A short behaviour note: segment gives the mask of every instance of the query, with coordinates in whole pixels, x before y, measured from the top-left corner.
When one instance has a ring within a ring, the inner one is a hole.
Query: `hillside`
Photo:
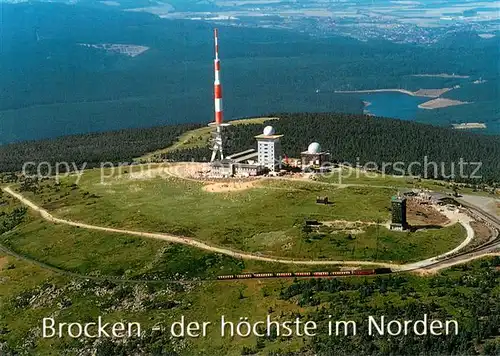
[[[342,278],[329,280],[301,279],[216,281],[203,279],[222,273],[238,273],[248,271],[288,270],[286,266],[242,260],[159,241],[50,223],[20,207],[19,202],[0,192],[0,221],[3,233],[1,244],[21,257],[15,257],[0,251],[0,277],[2,284],[0,291],[0,352],[4,355],[51,355],[55,354],[110,355],[150,354],[189,355],[201,354],[220,355],[242,355],[261,354],[277,356],[315,353],[319,355],[340,354],[358,355],[401,354],[474,354],[497,355],[500,350],[498,339],[498,303],[500,257],[490,258],[445,270],[436,275],[422,276],[407,274]],[[150,331],[157,324],[169,326],[183,315],[187,321],[209,321],[216,324],[222,315],[236,323],[240,317],[248,317],[251,322],[264,320],[268,314],[276,321],[294,320],[297,316],[304,321],[316,321],[324,331],[329,314],[337,320],[355,320],[360,326],[358,335],[330,337],[320,332],[315,338],[277,337],[273,330],[267,337],[223,338],[216,328],[209,329],[208,337],[173,339],[168,332]],[[66,323],[95,321],[100,315],[106,323],[139,321],[145,333],[139,338],[102,338],[98,340],[88,337],[72,338],[68,336],[45,339],[40,338],[40,319],[49,316]],[[371,315],[377,317],[384,315],[389,319],[414,320],[419,319],[426,313],[430,319],[445,320],[456,319],[460,327],[460,335],[415,337],[408,335],[368,337],[364,321]],[[165,281],[158,278],[184,279],[180,281]]]
[[[475,179],[455,179],[464,181],[487,182],[500,181],[500,137],[463,132],[456,132],[451,129],[405,121],[381,118],[373,118],[361,115],[313,113],[294,114],[280,113],[272,115],[282,119],[258,125],[235,126],[227,128],[227,152],[237,152],[255,146],[254,135],[259,133],[266,124],[275,126],[277,132],[284,135],[282,141],[283,153],[290,157],[299,157],[311,142],[316,141],[320,143],[323,149],[331,152],[334,162],[346,162],[352,165],[374,162],[380,167],[385,163],[403,162],[407,168],[411,162],[420,162],[423,166],[425,157],[431,162],[438,162],[438,175],[434,174],[432,166],[427,178],[445,178],[450,174],[453,164],[458,176],[460,159],[471,165],[463,171],[468,177],[476,165],[471,163],[482,162],[481,170],[475,174],[483,177]],[[202,160],[210,155],[208,147],[197,147],[168,153],[162,157],[178,161]],[[421,168],[416,163],[412,172],[416,174],[422,174]],[[387,167],[386,173],[397,173],[391,167]],[[440,169],[443,162],[444,170]]]
[[[470,163],[469,168],[475,168],[477,162],[482,162],[481,169],[476,174],[482,177],[475,179],[456,179],[475,183],[500,181],[500,136],[484,135],[466,132],[458,132],[451,129],[405,121],[356,115],[332,113],[278,113],[270,116],[277,116],[282,119],[242,125],[233,125],[226,129],[226,152],[232,153],[244,150],[255,146],[254,135],[259,134],[265,125],[273,125],[279,133],[285,135],[282,141],[283,153],[290,157],[299,157],[301,152],[313,141],[319,142],[324,149],[330,151],[335,162],[345,162],[353,165],[374,162],[380,167],[383,163],[405,162],[405,168],[412,162],[423,162],[426,155],[428,162],[437,162],[439,166],[437,178],[444,178],[451,173],[452,164],[458,172],[460,159]],[[55,166],[56,162],[74,162],[79,168],[86,162],[86,168],[99,167],[102,162],[131,162],[134,158],[145,155],[150,158],[148,153],[169,147],[184,133],[205,126],[196,124],[183,124],[141,129],[132,129],[99,133],[68,136],[40,141],[32,141],[0,146],[0,172],[20,171],[24,162],[48,162]],[[189,145],[176,145],[154,159],[165,159],[177,161],[206,161],[210,155],[206,137],[197,138],[187,134],[190,141]],[[418,165],[414,165],[412,172],[417,175],[422,173]],[[387,166],[386,173],[397,173]],[[433,167],[427,178],[434,178]],[[466,169],[463,173],[467,175],[473,172]],[[444,165],[444,171],[439,167],[442,161]]]
[[[104,162],[121,163],[132,162],[133,158],[158,149],[171,145],[177,137],[187,131],[195,129],[201,126],[196,124],[180,124],[176,125],[148,128],[140,128],[99,133],[93,133],[67,136],[51,139],[36,141],[28,141],[0,146],[0,172],[17,172],[22,170],[25,162],[35,163],[27,168],[31,168],[41,162],[48,162],[53,170],[58,162],[68,162],[74,170],[74,164],[81,169],[84,163],[86,168],[98,167]],[[60,165],[61,170],[65,170],[64,165]]]

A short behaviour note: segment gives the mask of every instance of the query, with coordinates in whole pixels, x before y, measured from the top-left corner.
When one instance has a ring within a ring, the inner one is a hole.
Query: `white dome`
[[[321,150],[321,148],[319,144],[320,143],[314,142],[308,146],[308,150],[307,150],[309,154],[316,154],[320,152]]]
[[[275,129],[271,126],[266,126],[263,131],[263,134],[267,136],[274,135],[275,133]]]

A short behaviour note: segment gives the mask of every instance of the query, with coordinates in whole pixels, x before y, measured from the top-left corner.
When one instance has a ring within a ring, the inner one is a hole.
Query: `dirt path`
[[[253,181],[230,182],[226,183],[215,183],[203,186],[203,190],[207,192],[217,193],[232,192],[245,190],[250,189],[256,186],[259,182],[255,180]]]
[[[305,265],[333,265],[378,266],[390,268],[395,271],[407,271],[412,269],[421,268],[433,264],[438,260],[458,250],[458,247],[448,253],[418,262],[404,265],[400,265],[388,263],[364,261],[320,260],[298,260],[269,257],[256,254],[242,252],[210,245],[191,238],[183,237],[162,233],[152,233],[99,226],[57,218],[44,209],[38,206],[20,194],[15,192],[9,187],[4,187],[3,190],[20,201],[24,204],[40,214],[46,220],[55,223],[93,230],[115,233],[125,234],[142,237],[161,240],[174,243],[179,243],[212,252],[226,255],[240,259],[286,264]],[[470,241],[470,233],[467,227],[468,237],[460,246],[464,245]],[[455,264],[462,263],[458,260]],[[482,257],[479,254],[477,258]]]
[[[9,186],[2,189],[32,209],[38,212],[46,220],[55,223],[68,225],[93,230],[125,234],[155,239],[163,240],[169,242],[178,243],[194,247],[208,251],[222,254],[241,259],[288,264],[307,265],[340,265],[338,264],[352,265],[383,266],[397,270],[401,266],[394,264],[381,263],[365,261],[326,261],[304,260],[284,259],[262,256],[255,254],[236,251],[207,244],[190,238],[177,236],[163,233],[151,233],[131,230],[119,229],[94,225],[72,221],[55,217],[46,210],[38,206],[20,194],[13,191]]]

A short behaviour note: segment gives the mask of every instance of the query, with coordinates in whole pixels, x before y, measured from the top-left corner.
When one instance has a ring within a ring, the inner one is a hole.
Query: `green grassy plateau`
[[[421,277],[403,274],[374,277],[351,277],[328,280],[274,280],[214,281],[217,275],[231,273],[310,270],[336,270],[340,266],[314,267],[241,260],[169,242],[50,223],[5,193],[0,194],[0,252],[0,354],[67,355],[228,355],[365,354],[444,353],[452,351],[459,354],[499,354],[500,344],[496,335],[499,291],[498,258],[491,258],[447,270],[435,276]],[[202,189],[210,183],[183,179],[160,173],[156,165],[153,177],[138,174],[144,166],[122,167],[122,176],[107,170],[102,184],[99,169],[87,170],[78,182],[75,176],[65,178],[58,184],[52,178],[41,182],[25,181],[11,187],[57,217],[103,226],[141,231],[169,233],[188,237],[227,248],[288,258],[409,262],[440,254],[457,246],[466,237],[461,225],[403,233],[390,231],[383,225],[390,219],[390,197],[402,187],[433,187],[434,181],[411,182],[396,178],[359,176],[349,178],[340,185],[333,178],[322,177],[316,181],[272,179],[262,180],[249,189],[214,193]],[[328,314],[337,319],[364,321],[370,315],[387,315],[392,318],[417,318],[424,312],[437,319],[457,318],[464,329],[460,335],[437,338],[379,337],[367,339],[363,336],[334,338],[321,334],[314,338],[265,336],[221,338],[216,327],[222,315],[236,323],[240,317],[249,317],[251,321],[263,321],[268,314],[275,320],[314,320],[324,329]],[[105,322],[139,322],[144,332],[141,338],[121,340],[78,338],[40,339],[41,319],[52,315],[59,322],[93,322],[101,315]],[[167,331],[151,331],[154,325],[168,326],[183,316],[187,321],[210,322],[215,326],[202,338],[171,338]],[[326,195],[334,202],[330,205],[316,205],[316,197]],[[324,222],[319,229],[310,229],[305,223],[306,219]],[[357,222],[348,231],[338,227],[341,221]]]
[[[458,245],[466,236],[460,225],[402,233],[388,230],[385,225],[390,218],[390,198],[397,190],[389,187],[341,186],[313,182],[270,179],[258,181],[251,189],[219,193],[207,192],[202,188],[206,183],[182,179],[165,175],[149,178],[134,176],[142,167],[133,166],[123,170],[124,174],[108,178],[101,182],[99,169],[86,171],[76,186],[74,177],[67,178],[58,185],[52,180],[43,181],[37,188],[23,194],[58,217],[103,226],[141,231],[166,233],[193,238],[215,245],[238,250],[288,258],[342,260],[349,259],[403,262],[414,261],[434,256],[449,250]],[[357,222],[355,231],[336,228],[337,221]],[[326,223],[318,229],[311,229],[304,223],[308,219]],[[316,204],[316,196],[328,196],[333,203],[329,205]],[[160,171],[157,167],[151,169],[156,174]],[[112,250],[113,245],[102,247]]]

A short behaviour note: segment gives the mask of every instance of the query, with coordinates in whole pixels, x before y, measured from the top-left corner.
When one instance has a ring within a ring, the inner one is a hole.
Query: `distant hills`
[[[79,133],[187,122],[206,122],[212,119],[212,25],[198,21],[165,20],[151,14],[119,11],[110,6],[93,8],[77,5],[70,6],[56,3],[2,4],[3,18],[0,35],[2,44],[0,94],[0,144]],[[469,75],[472,80],[483,78],[493,85],[499,76],[498,39],[482,39],[475,35],[465,42],[454,41],[429,47],[395,44],[385,41],[362,42],[342,37],[315,38],[293,31],[223,27],[220,32],[224,94],[226,118],[253,116],[273,111],[300,112],[333,112],[362,113],[363,105],[359,97],[333,94],[335,90],[387,88],[404,88],[411,89],[448,87],[463,83],[462,79],[417,77],[412,74],[439,73],[457,73]],[[459,112],[462,117],[474,117],[474,121],[497,120],[498,104],[492,103],[491,96],[477,96],[475,88],[463,88],[459,96],[474,95],[475,106],[468,106]],[[122,44],[148,47],[148,51],[133,57],[96,48],[81,46],[81,42],[98,46],[105,44]],[[456,121],[444,109],[438,113],[427,113],[419,120],[448,126]]]

